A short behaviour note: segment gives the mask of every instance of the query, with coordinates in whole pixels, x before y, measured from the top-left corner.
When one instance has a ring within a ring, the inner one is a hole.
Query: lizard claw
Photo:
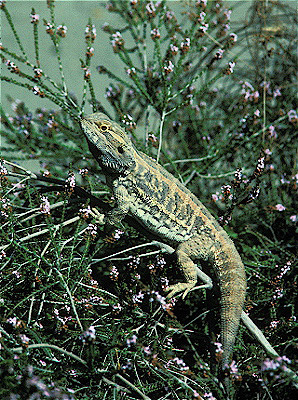
[[[91,213],[90,213],[93,218],[95,218],[97,224],[102,225],[106,224],[105,223],[104,218],[105,220],[105,215],[99,212],[96,208],[92,208]]]

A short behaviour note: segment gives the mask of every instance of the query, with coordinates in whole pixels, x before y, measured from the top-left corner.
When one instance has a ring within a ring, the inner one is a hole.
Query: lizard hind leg
[[[171,298],[178,293],[183,292],[182,298],[184,299],[188,293],[192,290],[197,289],[208,288],[212,288],[212,281],[204,272],[200,270],[192,260],[190,256],[187,251],[189,246],[188,247],[187,241],[179,245],[176,251],[177,258],[180,268],[184,275],[186,282],[180,282],[176,284],[170,285],[167,289],[168,293],[167,297]],[[205,285],[196,286],[197,280],[198,275]]]

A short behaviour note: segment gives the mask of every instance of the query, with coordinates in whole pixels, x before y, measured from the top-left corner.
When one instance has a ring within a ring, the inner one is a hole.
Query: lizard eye
[[[119,146],[117,149],[120,154],[123,154],[124,152],[124,151],[123,147]]]
[[[95,123],[101,131],[106,131],[108,130],[108,126],[104,124],[100,123],[102,122],[96,122],[95,120]]]

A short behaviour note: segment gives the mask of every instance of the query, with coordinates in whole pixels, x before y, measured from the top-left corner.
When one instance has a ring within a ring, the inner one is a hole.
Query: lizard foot
[[[168,298],[170,298],[177,294],[178,293],[183,292],[182,298],[184,299],[191,289],[194,288],[195,284],[193,283],[184,283],[180,282],[180,283],[175,284],[168,287],[165,291],[169,292],[167,295]]]
[[[184,299],[190,291],[196,290],[199,289],[208,289],[212,288],[212,283],[211,286],[209,281],[208,283],[199,286],[195,286],[195,284],[191,283],[179,283],[169,286],[165,291],[169,292],[167,295],[168,298],[170,298],[174,296],[174,295],[178,293],[183,292],[182,299]]]
[[[104,225],[105,224],[104,219],[105,219],[105,215],[99,212],[96,208],[92,208],[91,213],[90,213],[93,218],[95,218],[97,224],[102,225]]]

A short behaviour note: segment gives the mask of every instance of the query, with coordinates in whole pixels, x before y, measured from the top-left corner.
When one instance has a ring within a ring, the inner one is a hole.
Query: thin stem
[[[19,37],[15,29],[10,15],[6,7],[4,6],[2,9],[4,12],[6,16],[8,22],[13,32],[15,38],[23,55],[25,60],[27,60],[27,57],[24,49],[22,45]]]
[[[44,348],[48,348],[59,351],[60,353],[64,354],[77,361],[78,361],[84,365],[87,365],[87,362],[78,356],[62,348],[55,345],[50,344],[46,343],[35,343],[37,344],[32,344],[27,346],[26,349],[33,349]],[[16,347],[18,348],[12,348],[12,352],[19,353],[23,352],[25,348],[21,347]]]
[[[81,323],[74,303],[73,297],[68,287],[68,286],[65,281],[63,276],[58,269],[55,268],[55,270],[59,276],[61,281],[63,285],[63,286],[67,292],[68,293],[72,308],[76,318],[78,324],[82,332],[84,331],[83,327]]]
[[[160,155],[161,151],[162,143],[162,136],[164,123],[166,114],[165,110],[163,110],[161,118],[160,126],[159,131],[159,143],[157,155],[156,160],[156,162],[159,162]]]
[[[38,30],[38,25],[37,23],[33,23],[33,27],[34,41],[35,55],[36,61],[36,65],[38,66],[40,65],[39,58],[39,47]],[[32,15],[35,14],[35,11],[33,7],[32,10]]]

